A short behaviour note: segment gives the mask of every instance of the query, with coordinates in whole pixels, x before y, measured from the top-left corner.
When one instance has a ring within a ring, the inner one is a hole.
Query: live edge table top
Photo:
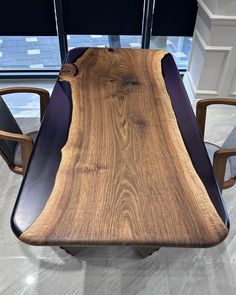
[[[218,244],[227,236],[229,224],[227,216],[212,170],[181,80],[171,55],[163,50],[80,48],[69,51],[66,62],[62,68],[40,130],[27,172],[24,178],[12,216],[11,222],[13,231],[22,241],[34,245],[113,245],[206,247]]]

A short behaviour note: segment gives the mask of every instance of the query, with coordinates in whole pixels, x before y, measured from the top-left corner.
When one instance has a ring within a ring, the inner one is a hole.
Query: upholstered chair
[[[220,189],[226,189],[233,186],[236,181],[236,125],[226,138],[221,147],[213,143],[205,142],[205,145],[210,159],[212,163],[215,176],[218,181]],[[207,109],[209,105],[219,104],[230,105],[234,106],[231,111],[236,111],[236,100],[228,98],[216,98],[212,99],[205,99],[198,101],[196,108],[196,115],[200,130],[200,131],[204,139],[205,126]]]
[[[10,169],[14,172],[18,174],[24,174],[27,168],[35,140],[37,136],[37,131],[32,130],[30,133],[24,134],[23,133],[20,127],[11,113],[7,105],[3,99],[1,95],[9,94],[14,93],[34,93],[40,96],[40,119],[42,120],[46,107],[49,101],[49,93],[45,90],[40,88],[22,87],[15,87],[13,88],[8,88],[0,89],[0,153],[3,158],[6,162]]]

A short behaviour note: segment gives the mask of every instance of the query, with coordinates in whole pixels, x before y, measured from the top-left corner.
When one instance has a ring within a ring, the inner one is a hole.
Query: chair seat
[[[209,157],[212,165],[213,165],[213,159],[215,152],[221,149],[220,147],[214,144],[207,142],[205,142],[205,144],[208,154]],[[226,169],[225,174],[224,181],[227,181],[233,177],[231,171],[232,173],[231,165],[229,160],[227,160]]]
[[[21,149],[21,145],[18,143],[16,146],[15,150],[14,159],[14,164],[20,167],[22,167],[22,162]],[[33,142],[35,142],[38,132],[39,131],[34,131],[26,134],[26,135],[30,136],[33,140]]]

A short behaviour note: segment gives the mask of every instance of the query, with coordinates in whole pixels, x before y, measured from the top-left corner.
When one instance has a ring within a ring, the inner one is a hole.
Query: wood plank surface
[[[228,230],[218,215],[200,179],[196,173],[184,145],[164,82],[161,69],[161,60],[167,52],[159,50],[89,48],[74,64],[64,65],[59,78],[70,83],[72,91],[72,119],[67,142],[62,150],[62,158],[53,190],[42,212],[36,220],[19,238],[26,243],[37,245],[137,245],[204,247],[214,245],[220,242],[227,236]]]

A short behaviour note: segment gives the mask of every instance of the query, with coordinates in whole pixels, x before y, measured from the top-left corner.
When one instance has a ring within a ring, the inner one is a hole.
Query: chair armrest
[[[196,109],[196,117],[199,127],[202,136],[204,139],[205,126],[206,116],[206,112],[207,106],[217,104],[229,105],[236,106],[236,99],[226,98],[213,98],[211,99],[203,99],[197,102]]]
[[[22,166],[23,174],[24,174],[27,168],[28,164],[33,148],[33,141],[31,137],[27,135],[22,134],[12,133],[0,130],[0,138],[6,140],[13,141],[17,142],[21,144],[22,160]]]
[[[48,91],[44,89],[40,88],[32,87],[10,87],[8,88],[4,88],[0,89],[0,95],[3,95],[15,93],[34,93],[39,95],[40,97],[40,120],[42,121],[43,116],[45,112],[45,110],[49,102],[49,99],[50,95]]]
[[[222,191],[224,182],[225,171],[226,169],[227,159],[232,156],[236,156],[236,148],[228,148],[224,149],[221,149],[215,152],[213,160],[213,170],[216,178],[217,178],[221,191]]]

